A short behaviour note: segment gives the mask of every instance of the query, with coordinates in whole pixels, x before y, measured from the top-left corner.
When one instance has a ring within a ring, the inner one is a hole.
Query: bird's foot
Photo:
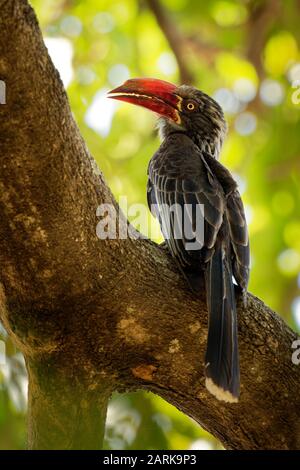
[[[163,242],[160,244],[159,245],[160,248],[164,250],[169,251],[168,245],[167,244],[165,240],[164,242]]]
[[[236,290],[236,295],[237,303],[244,309],[246,309],[248,305],[247,292],[247,290],[245,289],[241,289],[239,286]]]
[[[248,304],[247,294],[247,290],[243,289],[241,293],[241,298],[242,304],[244,309],[246,309]]]

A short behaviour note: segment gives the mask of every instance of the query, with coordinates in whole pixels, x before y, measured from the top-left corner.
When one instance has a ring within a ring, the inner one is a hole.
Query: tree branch
[[[216,56],[221,52],[230,52],[229,49],[207,43],[197,36],[192,34],[187,36],[183,35],[164,7],[161,4],[159,0],[145,0],[153,13],[161,30],[165,36],[176,58],[180,74],[180,79],[182,83],[193,84],[193,77],[185,60],[187,48],[193,51],[210,66],[214,65]],[[249,4],[249,19],[247,22],[247,41],[245,55],[255,68],[260,79],[262,79],[264,74],[262,59],[262,55],[268,32],[281,11],[279,0],[273,0],[268,2],[264,1],[261,3],[253,2]],[[251,107],[255,108],[260,104],[257,96]]]
[[[249,60],[254,66],[260,79],[263,79],[264,71],[262,60],[263,51],[267,37],[268,32],[273,23],[278,16],[281,10],[281,6],[279,0],[272,0],[270,1],[264,1],[260,3],[252,2],[249,7],[250,13],[248,23],[248,38],[247,42],[248,44],[246,55]]]
[[[71,114],[63,86],[48,56],[33,12],[25,0],[8,0],[2,4],[0,21],[1,35],[0,77],[7,84],[7,105],[0,105],[0,212],[0,316],[8,332],[25,356],[29,375],[29,448],[99,448],[108,397],[113,390],[124,391],[142,388],[155,392],[193,418],[230,449],[300,449],[299,415],[300,411],[300,368],[291,362],[292,343],[297,337],[285,324],[282,319],[252,295],[248,295],[248,308],[239,308],[239,332],[241,363],[241,399],[239,403],[230,405],[219,402],[209,395],[204,386],[203,359],[207,330],[207,314],[204,292],[200,299],[191,294],[170,257],[159,247],[148,240],[129,239],[99,240],[94,232],[97,222],[96,209],[102,202],[117,204],[90,156]],[[128,224],[122,219],[123,228]]]
[[[229,51],[229,49],[224,48],[202,41],[196,34],[183,35],[169,14],[159,1],[160,0],[146,0],[150,9],[155,17],[159,27],[166,38],[173,53],[176,59],[180,74],[181,83],[189,84],[193,84],[194,80],[193,75],[189,69],[188,62],[186,59],[186,53],[189,49],[199,56],[202,59],[206,61],[209,66],[213,65],[216,57],[220,52]]]
[[[195,35],[190,35],[185,38],[185,46],[190,48],[196,54],[202,59],[206,61],[207,65],[210,66],[214,65],[216,58],[216,56],[222,52],[229,52],[229,49],[211,44],[207,42],[202,41],[200,38]]]
[[[181,83],[188,84],[193,83],[193,77],[191,72],[189,69],[185,59],[183,48],[184,41],[181,33],[174,22],[171,21],[166,11],[159,1],[160,0],[146,0],[148,5],[150,9],[153,13],[159,26],[160,27],[168,42],[170,47],[174,54],[178,65],[180,75],[180,79]]]

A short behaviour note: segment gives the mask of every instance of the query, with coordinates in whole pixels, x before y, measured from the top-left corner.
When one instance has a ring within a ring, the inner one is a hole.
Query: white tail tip
[[[234,396],[227,390],[225,390],[218,386],[213,382],[211,378],[206,378],[205,384],[208,391],[218,399],[218,400],[223,401],[229,403],[236,403],[238,402],[238,398]]]

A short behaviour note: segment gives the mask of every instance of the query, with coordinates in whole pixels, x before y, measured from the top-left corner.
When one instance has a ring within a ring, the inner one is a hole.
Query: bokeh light
[[[66,16],[61,20],[60,27],[62,33],[68,36],[73,37],[79,36],[82,30],[82,24],[79,18],[78,18],[74,16]]]
[[[257,123],[257,119],[255,115],[251,112],[244,112],[240,114],[239,114],[235,120],[235,128],[238,133],[243,136],[246,136],[251,134],[255,131]]]
[[[274,106],[278,105],[283,101],[284,97],[284,90],[282,85],[277,81],[269,79],[265,79],[261,84],[260,89],[260,95],[261,99],[266,105],[270,106]]]

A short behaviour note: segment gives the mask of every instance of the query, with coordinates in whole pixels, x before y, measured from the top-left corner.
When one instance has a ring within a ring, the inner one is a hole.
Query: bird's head
[[[160,119],[160,127],[163,138],[176,129],[189,135],[198,145],[211,143],[212,147],[220,147],[223,141],[226,131],[226,124],[222,109],[216,101],[201,91],[191,86],[184,85],[178,86],[174,85],[162,80],[147,78],[128,79],[123,85],[122,85],[110,91],[107,97],[119,100],[124,101],[147,108],[159,115]]]

